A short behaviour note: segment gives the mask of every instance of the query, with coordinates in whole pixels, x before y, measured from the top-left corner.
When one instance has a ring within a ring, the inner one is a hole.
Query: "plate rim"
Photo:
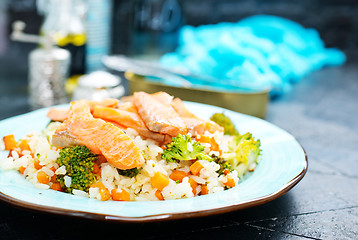
[[[273,193],[241,202],[236,204],[215,208],[204,210],[206,211],[201,210],[187,211],[171,213],[163,213],[151,215],[134,217],[127,216],[123,216],[77,210],[56,207],[43,205],[22,200],[8,195],[0,191],[0,200],[13,206],[29,210],[66,216],[82,218],[105,221],[134,223],[137,222],[151,222],[175,220],[190,218],[206,217],[206,216],[222,214],[249,208],[261,205],[271,201],[285,194],[297,184],[298,184],[305,175],[308,169],[308,157],[305,150],[295,137],[290,134],[298,144],[302,150],[304,155],[304,165],[302,171],[295,176],[279,189]],[[48,108],[44,108],[11,117],[0,121],[9,120],[17,117]],[[212,107],[223,109],[253,118],[258,118],[256,117],[215,106]],[[205,104],[193,102],[188,102],[201,105],[212,106]],[[63,105],[59,105],[56,107],[61,107],[68,104],[64,104]],[[277,127],[277,126],[269,122],[271,124]],[[259,119],[265,121],[267,120],[261,119]],[[286,132],[286,130],[282,129]]]

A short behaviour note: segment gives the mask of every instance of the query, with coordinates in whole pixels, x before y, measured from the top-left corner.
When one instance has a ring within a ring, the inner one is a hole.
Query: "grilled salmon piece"
[[[97,148],[106,159],[110,165],[122,170],[129,169],[142,166],[145,161],[142,154],[140,149],[135,144],[131,138],[124,133],[117,127],[100,119],[96,119],[94,120],[103,122],[104,123],[94,127],[90,126],[94,121],[90,121],[85,125],[88,125],[88,128],[75,128],[71,130],[75,136],[80,138],[80,141],[84,143],[88,148],[93,149]]]
[[[62,122],[67,119],[69,114],[69,110],[67,109],[50,108],[47,114],[47,117],[53,121],[58,121]],[[93,111],[94,106],[98,105],[108,107],[114,107],[118,105],[119,101],[118,99],[108,98],[110,99],[105,99],[101,101],[88,101],[91,111]]]
[[[78,145],[84,145],[76,139],[75,138],[75,137],[71,135],[67,128],[67,126],[66,124],[62,124],[56,129],[55,134],[52,135],[51,140],[51,144],[55,146],[62,147],[66,147]]]
[[[154,97],[159,101],[167,105],[170,105],[170,103],[173,99],[173,96],[172,96],[165,92],[159,91],[161,92],[157,92],[152,94],[149,94]],[[133,102],[133,100],[134,96],[132,95],[128,96],[125,96],[121,98],[121,102],[125,103],[128,102]]]
[[[71,106],[69,111],[69,115],[66,121],[62,123],[55,133],[53,139],[57,136],[68,136],[73,138],[81,144],[86,146],[94,153],[103,155],[110,165],[120,169],[129,169],[139,167],[144,164],[145,161],[140,150],[128,136],[119,128],[110,123],[103,120],[95,118],[92,116],[89,102],[85,100],[80,100],[71,103]]]
[[[162,144],[169,142],[172,138],[170,136],[150,131],[146,126],[142,119],[140,117],[137,112],[131,112],[120,109],[109,108],[107,107],[96,106],[94,109],[93,114],[94,117],[99,118],[119,124],[124,126],[128,128],[133,128],[143,137],[152,139]]]
[[[122,102],[124,103],[120,103],[118,106],[118,110],[119,109],[131,112],[137,113],[137,110],[133,103],[134,102]]]
[[[161,92],[157,92],[150,95],[152,96],[159,101],[164,104],[168,106],[171,105],[171,104],[173,100],[173,96],[172,96],[165,92],[159,91]]]
[[[212,133],[218,131],[223,132],[223,128],[214,122],[201,119],[192,113],[186,108],[184,103],[181,99],[177,98],[173,99],[173,97],[168,94],[164,92],[158,92],[150,95],[164,105],[175,110],[175,111],[182,119],[185,123],[187,130],[193,135],[200,134],[204,134],[206,130]],[[133,97],[132,101],[135,98]]]
[[[162,92],[158,92],[161,93],[157,95],[157,99],[162,101],[164,102],[168,102],[184,121],[187,128],[190,133],[194,136],[198,134],[202,135],[203,134],[207,131],[211,133],[213,133],[217,131],[223,132],[224,130],[223,128],[214,122],[201,119],[192,113],[186,108],[184,103],[181,99],[177,98],[173,99],[169,102],[169,97],[165,96]]]
[[[184,122],[176,111],[172,107],[162,103],[155,98],[151,95],[143,92],[135,92],[133,96],[133,102],[137,109],[140,116],[149,130],[172,136],[176,136],[179,134],[186,134],[187,132],[186,126]]]
[[[181,117],[186,118],[197,118],[197,116],[190,112],[185,106],[182,100],[178,98],[176,98],[171,101],[171,105],[174,109]]]
[[[69,113],[68,109],[51,108],[50,108],[47,114],[47,117],[53,121],[59,121],[61,122],[67,119]]]

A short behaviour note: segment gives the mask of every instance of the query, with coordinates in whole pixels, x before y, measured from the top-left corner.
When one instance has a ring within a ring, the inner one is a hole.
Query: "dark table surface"
[[[15,207],[0,201],[0,239],[80,239],[96,237],[103,239],[115,237],[119,239],[138,237],[146,239],[259,239],[358,239],[358,233],[358,96],[358,70],[355,63],[348,63],[344,66],[337,68],[327,68],[313,73],[294,86],[291,92],[270,102],[266,120],[286,130],[296,137],[307,152],[309,164],[308,172],[301,182],[286,194],[266,204],[248,209],[210,217],[151,223],[137,223],[133,224],[99,221],[41,213]],[[27,101],[26,82],[26,69],[21,69],[21,64],[13,60],[9,59],[0,63],[0,119],[6,118],[30,111]]]

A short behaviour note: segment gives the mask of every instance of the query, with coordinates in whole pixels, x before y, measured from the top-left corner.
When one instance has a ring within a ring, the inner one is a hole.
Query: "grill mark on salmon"
[[[142,119],[149,130],[172,136],[176,136],[179,134],[186,134],[187,130],[184,122],[176,111],[170,106],[164,104],[159,101],[154,97],[149,94],[142,92],[135,92],[133,96],[133,102],[137,109],[138,113]]]

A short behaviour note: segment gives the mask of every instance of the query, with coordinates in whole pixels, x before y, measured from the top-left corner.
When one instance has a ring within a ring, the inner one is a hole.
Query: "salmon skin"
[[[135,92],[133,96],[133,102],[137,109],[140,116],[149,130],[172,136],[176,136],[179,134],[187,134],[187,129],[184,122],[177,112],[170,106],[162,103],[155,98],[151,95],[144,92]]]
[[[103,155],[111,166],[124,170],[142,166],[145,162],[141,150],[135,144],[132,139],[128,136],[119,128],[110,123],[98,118],[94,118],[91,113],[91,107],[89,102],[85,100],[71,102],[68,119],[60,125],[60,127],[55,131],[53,139],[56,139],[56,136],[68,136],[75,139],[79,143],[86,146],[94,153]]]

